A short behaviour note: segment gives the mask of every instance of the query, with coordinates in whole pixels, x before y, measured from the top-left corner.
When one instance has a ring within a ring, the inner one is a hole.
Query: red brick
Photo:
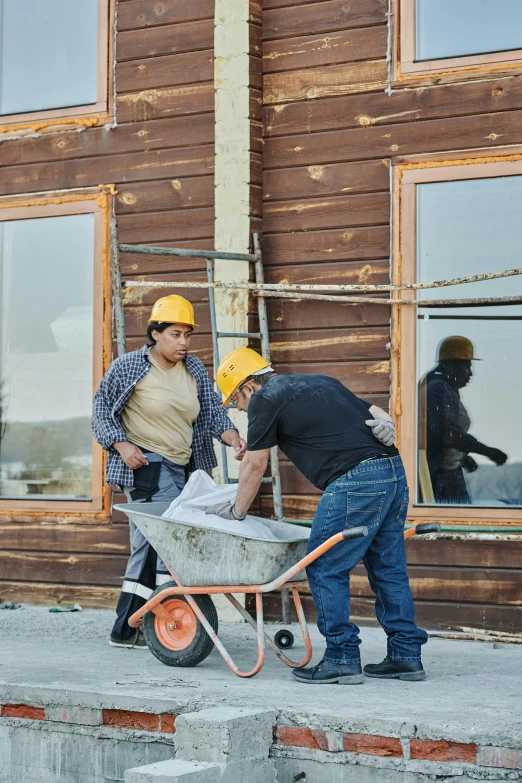
[[[154,732],[159,730],[159,715],[142,712],[121,710],[106,710],[103,710],[103,724],[112,727]]]
[[[315,750],[328,750],[328,744],[325,732],[319,731],[313,731],[309,728],[293,727],[283,727],[279,727],[279,744],[284,746],[303,747]]]
[[[412,739],[410,743],[411,759],[418,759],[442,762],[458,762],[476,764],[477,758],[477,746],[474,744],[466,744],[442,741],[436,741]]]
[[[373,755],[385,757],[401,757],[403,754],[400,739],[384,736],[360,734],[350,734],[348,733],[344,735],[344,750],[369,755]]]
[[[160,717],[160,731],[166,733],[175,733],[176,731],[175,723],[176,719],[175,715],[162,714]]]
[[[17,704],[3,704],[0,709],[0,717],[8,717],[29,719],[36,720],[46,720],[45,708]]]
[[[482,766],[510,769],[522,769],[522,750],[508,748],[484,746],[479,749],[478,760],[478,764]]]

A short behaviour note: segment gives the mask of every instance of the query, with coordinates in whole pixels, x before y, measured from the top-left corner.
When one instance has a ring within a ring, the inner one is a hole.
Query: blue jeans
[[[350,621],[350,571],[363,559],[372,589],[376,597],[376,615],[388,638],[388,655],[392,660],[413,661],[421,659],[421,647],[428,639],[427,632],[416,627],[414,608],[406,567],[406,554],[403,534],[408,505],[408,489],[403,465],[400,456],[362,462],[326,487],[314,519],[308,547],[309,552],[337,533],[349,528],[364,526],[368,527],[368,536],[339,543],[307,567],[307,574],[318,616],[318,628],[326,640],[325,660],[334,663],[351,664],[360,662],[360,646],[359,628]]]

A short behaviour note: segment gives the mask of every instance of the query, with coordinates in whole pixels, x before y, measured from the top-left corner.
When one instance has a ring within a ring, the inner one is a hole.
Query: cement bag
[[[212,506],[234,500],[238,488],[238,484],[216,484],[210,476],[203,471],[199,470],[192,474],[182,492],[171,504],[162,516],[199,527],[204,527],[248,537],[274,541],[290,539],[285,528],[291,528],[288,532],[294,540],[308,537],[308,531],[297,529],[296,526],[279,524],[249,515],[243,521],[227,520],[213,514],[205,514],[206,509]],[[279,535],[272,531],[272,524],[279,533],[279,528],[283,529]]]

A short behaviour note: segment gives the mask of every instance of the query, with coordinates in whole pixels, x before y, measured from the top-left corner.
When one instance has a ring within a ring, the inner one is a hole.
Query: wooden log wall
[[[387,93],[388,0],[319,0],[263,0],[264,137],[263,172],[263,243],[268,279],[272,282],[330,283],[389,283],[390,233],[390,169],[397,156],[464,150],[489,147],[522,142],[522,84],[520,78],[473,79],[457,84],[427,83],[417,89],[398,89]],[[385,307],[282,300],[268,300],[272,354],[277,370],[303,373],[324,372],[338,378],[360,396],[388,408],[390,372],[390,311]],[[411,579],[420,621],[430,626],[453,624],[522,631],[520,590],[522,542],[458,541],[409,541],[408,546]],[[311,518],[320,495],[283,456],[281,465],[285,513],[294,518]],[[362,568],[353,577],[354,613],[367,621],[373,614],[372,594]],[[270,617],[281,618],[279,597],[269,600]],[[304,599],[311,617],[315,616],[311,597]],[[263,506],[270,509],[269,491],[265,487]]]
[[[117,7],[116,84],[116,127],[57,133],[0,143],[0,196],[115,183],[118,193],[114,201],[120,242],[213,249],[214,245],[214,4],[213,0],[181,0],[159,3],[154,0],[120,0]],[[125,519],[117,515],[107,524],[45,524],[18,522],[0,523],[0,600],[24,600],[38,603],[77,602],[87,606],[115,606],[128,554],[128,526]],[[146,276],[159,278],[204,280],[204,264],[196,260],[178,260],[123,254],[120,261],[124,281]],[[148,314],[158,292],[149,291],[126,306],[125,319],[128,351],[143,346]],[[191,290],[189,296],[195,303],[196,320],[201,326],[193,340],[193,351],[210,367],[212,360],[207,293]],[[182,289],[162,290],[162,294],[184,293]]]

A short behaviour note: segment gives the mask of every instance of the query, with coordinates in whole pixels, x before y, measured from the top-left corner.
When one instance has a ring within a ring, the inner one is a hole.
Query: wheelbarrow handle
[[[355,528],[348,528],[343,531],[342,535],[345,540],[362,537],[368,536],[368,528],[365,526],[360,526]]]
[[[420,535],[432,533],[436,533],[441,531],[441,526],[439,522],[431,522],[429,523],[424,523],[416,525],[415,530],[416,535]]]

